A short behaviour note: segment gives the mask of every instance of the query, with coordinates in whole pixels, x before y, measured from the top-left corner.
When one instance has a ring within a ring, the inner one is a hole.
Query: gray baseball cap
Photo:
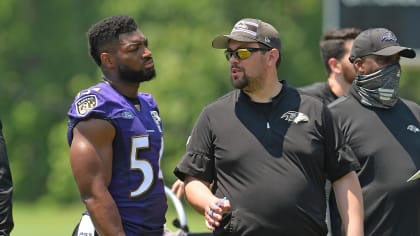
[[[373,29],[368,29],[360,33],[354,40],[350,56],[349,58],[350,62],[354,62],[355,59],[370,55],[390,56],[398,53],[401,57],[412,58],[416,57],[416,52],[411,48],[405,47],[400,45],[397,38],[393,32],[385,28],[371,28]]]
[[[230,39],[242,42],[258,42],[263,44],[271,48],[277,48],[280,52],[281,44],[280,35],[276,29],[271,25],[261,20],[257,19],[248,18],[244,18],[237,22],[234,26],[230,34],[226,35],[219,35],[214,38],[212,42],[212,45],[214,48],[223,49],[227,48],[228,43]]]

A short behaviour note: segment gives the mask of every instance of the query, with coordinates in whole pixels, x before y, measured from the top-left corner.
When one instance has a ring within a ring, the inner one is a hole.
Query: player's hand
[[[213,231],[218,227],[220,226],[220,222],[222,219],[222,215],[230,209],[230,201],[225,198],[222,199],[216,198],[214,202],[212,202],[209,206],[205,208],[205,222],[206,226],[209,230]]]
[[[175,181],[171,187],[172,193],[173,191],[175,195],[176,195],[178,199],[181,199],[183,197],[184,193],[184,182],[178,179],[179,180]]]

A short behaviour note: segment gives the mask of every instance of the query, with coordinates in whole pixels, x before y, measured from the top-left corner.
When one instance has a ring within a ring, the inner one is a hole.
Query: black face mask
[[[384,68],[374,73],[367,75],[358,75],[354,81],[353,87],[361,103],[365,105],[370,106],[382,108],[392,108],[398,100],[398,96],[399,84],[401,72],[401,68],[399,63],[395,63]]]
[[[156,73],[154,68],[152,68],[148,70],[133,70],[121,65],[119,66],[118,67],[118,72],[121,79],[128,82],[142,82],[149,81],[155,77]]]

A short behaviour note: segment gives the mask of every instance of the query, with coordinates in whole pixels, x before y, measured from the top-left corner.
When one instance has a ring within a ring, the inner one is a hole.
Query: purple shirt
[[[138,98],[140,109],[106,83],[102,82],[79,93],[76,97],[68,113],[69,118],[68,129],[68,141],[70,145],[73,137],[72,131],[79,121],[91,118],[110,120],[116,130],[116,135],[113,142],[113,162],[111,183],[108,188],[118,207],[126,233],[131,230],[126,229],[135,225],[161,229],[165,221],[165,214],[167,206],[162,173],[160,169],[160,160],[163,149],[163,138],[162,125],[156,101],[149,93],[139,93]],[[138,229],[133,229],[135,235]]]

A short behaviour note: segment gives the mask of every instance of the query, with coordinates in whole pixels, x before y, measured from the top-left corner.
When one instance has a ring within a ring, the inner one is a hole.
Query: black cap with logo
[[[212,45],[214,48],[223,49],[227,48],[228,42],[231,39],[242,42],[258,42],[263,44],[270,48],[277,48],[280,52],[281,46],[280,35],[276,29],[271,25],[258,19],[246,18],[242,19],[235,24],[230,34],[228,35],[220,35],[214,38],[212,42]]]
[[[396,37],[393,32],[385,28],[375,28],[371,29],[368,29],[360,33],[354,40],[350,56],[349,58],[350,62],[354,62],[355,59],[370,55],[390,56],[396,54],[398,54],[403,57],[412,58],[416,57],[416,52],[411,48],[400,46]]]

